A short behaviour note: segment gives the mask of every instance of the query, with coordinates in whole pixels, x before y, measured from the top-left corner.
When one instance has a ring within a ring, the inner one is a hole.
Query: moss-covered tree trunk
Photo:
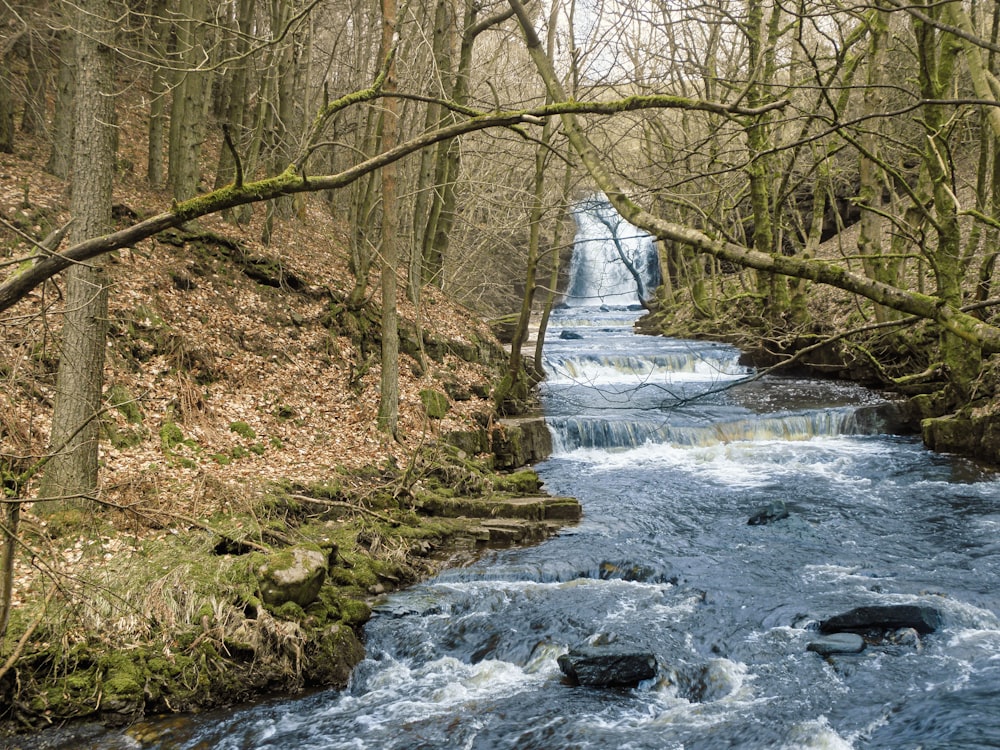
[[[749,192],[753,221],[752,247],[758,251],[771,254],[775,251],[775,230],[770,182],[772,177],[768,153],[772,148],[770,115],[766,113],[751,118],[746,127],[748,162],[746,170],[749,181]],[[770,100],[769,89],[774,80],[775,56],[775,32],[780,23],[781,11],[779,4],[772,5],[770,20],[765,19],[764,0],[749,0],[745,30],[749,60],[747,102],[752,107],[759,107]],[[757,272],[757,291],[761,298],[765,317],[774,321],[781,320],[789,305],[787,281],[768,272]]]
[[[946,98],[953,84],[956,61],[961,48],[956,38],[949,33],[940,32],[932,25],[915,18],[913,23],[920,63],[919,81],[922,96],[931,102],[924,109],[925,144],[923,162],[931,184],[936,234],[936,247],[925,249],[933,269],[936,285],[935,295],[943,304],[955,309],[962,305],[964,269],[961,259],[961,231],[958,219],[959,206],[956,196],[947,134],[949,111],[939,101]],[[959,401],[966,400],[981,369],[982,351],[945,329],[940,336],[940,348],[950,385]],[[926,8],[926,12],[933,20],[947,17],[942,5]]]

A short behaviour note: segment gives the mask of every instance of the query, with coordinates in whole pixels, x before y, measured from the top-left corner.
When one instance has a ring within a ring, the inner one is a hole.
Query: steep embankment
[[[492,334],[477,318],[430,289],[419,311],[401,297],[400,433],[394,441],[376,430],[380,367],[378,277],[371,278],[364,303],[353,310],[345,303],[354,280],[348,271],[345,230],[318,196],[296,206],[296,215],[279,223],[270,246],[261,245],[262,207],[241,226],[212,217],[183,231],[157,237],[108,259],[112,288],[99,495],[53,514],[26,505],[20,521],[11,625],[0,645],[0,719],[9,730],[88,716],[119,723],[151,711],[177,711],[237,701],[269,691],[342,684],[363,652],[357,635],[374,598],[485,547],[537,540],[580,514],[576,501],[543,497],[533,472],[498,473],[489,452],[518,453],[494,415],[491,391],[504,356]],[[4,387],[0,407],[0,459],[6,477],[22,472],[44,454],[54,395],[62,301],[57,278],[0,321]],[[4,258],[22,257],[36,240],[67,220],[65,185],[34,170],[43,147],[31,144],[17,156],[4,156],[0,209]],[[116,190],[116,218],[125,223],[167,202],[127,172]],[[35,491],[31,485],[15,489],[19,498]]]

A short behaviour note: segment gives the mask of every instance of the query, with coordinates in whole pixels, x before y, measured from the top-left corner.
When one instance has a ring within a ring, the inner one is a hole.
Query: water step
[[[455,518],[514,519],[533,521],[571,521],[579,519],[582,513],[581,506],[575,498],[551,496],[471,498],[446,498],[428,495],[420,498],[419,503],[421,510],[435,516]]]

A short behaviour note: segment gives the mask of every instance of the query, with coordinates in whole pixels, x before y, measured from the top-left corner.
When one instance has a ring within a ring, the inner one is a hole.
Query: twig
[[[401,525],[401,522],[358,505],[343,501],[339,501],[316,498],[304,495],[292,494],[289,496],[295,499],[318,504],[330,507],[341,507],[346,508],[364,513],[395,526]]]

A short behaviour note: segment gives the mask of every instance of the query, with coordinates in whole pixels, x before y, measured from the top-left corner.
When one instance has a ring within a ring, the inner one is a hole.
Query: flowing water
[[[516,750],[782,748],[1000,748],[1000,481],[965,461],[928,452],[915,439],[885,433],[886,399],[851,385],[776,378],[747,381],[736,350],[716,344],[635,336],[631,326],[638,312],[581,300],[557,313],[550,327],[543,399],[557,449],[538,469],[549,492],[579,497],[585,512],[582,522],[537,547],[496,551],[472,565],[387,597],[365,629],[368,657],[356,670],[348,689],[208,716],[163,742],[163,748],[500,749]],[[818,620],[860,604],[930,603],[943,613],[944,627],[914,646],[871,646],[862,654],[824,658],[806,651]],[[556,659],[576,644],[614,642],[652,651],[659,665],[656,677],[628,690],[570,686]],[[753,511],[777,498],[786,501],[791,517],[760,527],[746,524]]]

